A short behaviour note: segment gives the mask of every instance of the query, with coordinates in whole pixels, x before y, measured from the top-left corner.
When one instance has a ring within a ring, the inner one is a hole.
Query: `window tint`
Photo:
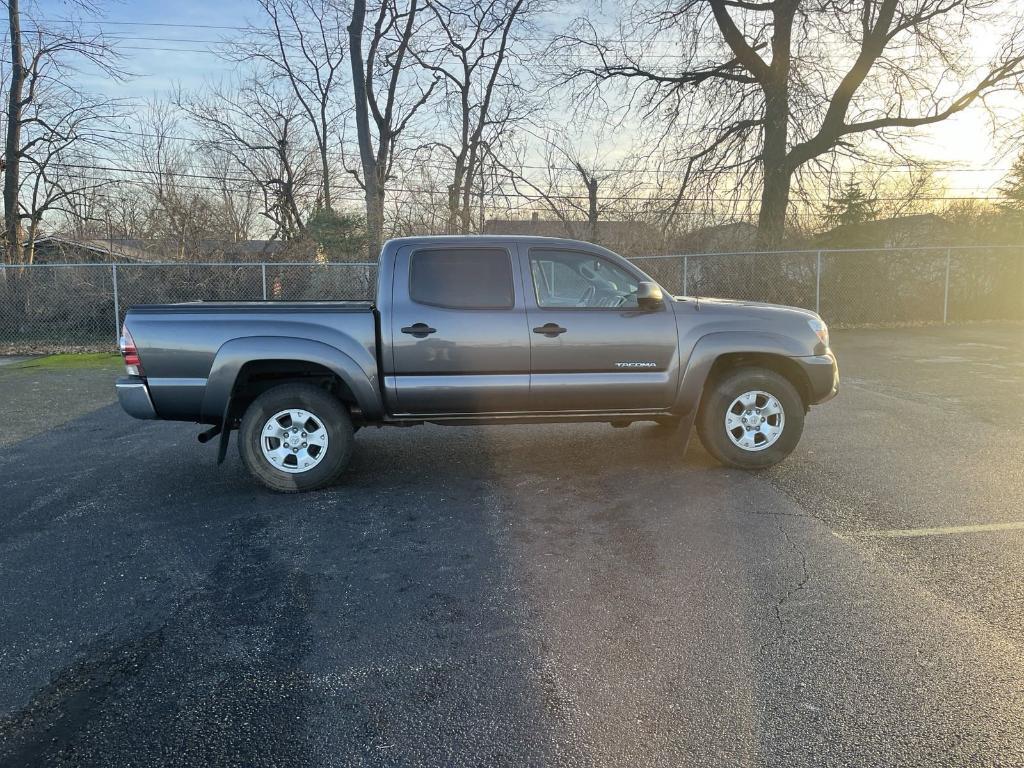
[[[428,250],[418,251],[412,255],[410,269],[410,295],[413,300],[420,303],[452,308],[481,309],[511,308],[514,303],[514,296],[511,261],[508,252],[500,249],[459,249],[455,250]]]
[[[633,275],[606,259],[581,252],[540,250],[536,249],[530,251],[530,264],[538,305],[544,308],[636,308],[638,304],[636,296],[638,281]]]

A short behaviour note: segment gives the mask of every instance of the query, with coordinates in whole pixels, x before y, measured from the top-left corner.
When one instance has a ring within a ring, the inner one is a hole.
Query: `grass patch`
[[[116,353],[80,353],[78,354],[59,354],[30,359],[7,366],[0,367],[0,371],[11,370],[41,369],[46,370],[107,369],[114,369],[122,364],[121,356]]]

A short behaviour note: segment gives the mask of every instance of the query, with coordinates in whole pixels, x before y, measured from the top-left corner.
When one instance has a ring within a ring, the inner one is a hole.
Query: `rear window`
[[[508,252],[501,249],[459,249],[455,250],[424,250],[415,252],[411,257],[410,274],[410,296],[418,303],[451,308],[476,309],[506,309],[514,306],[514,295],[511,260]]]

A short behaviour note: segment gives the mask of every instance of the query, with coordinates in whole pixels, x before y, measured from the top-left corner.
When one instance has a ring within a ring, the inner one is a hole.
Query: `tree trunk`
[[[457,181],[448,186],[447,215],[446,227],[445,230],[446,234],[455,234],[457,231],[459,215],[459,185]]]
[[[40,221],[35,215],[30,219],[30,223],[27,240],[27,254],[23,253],[26,263],[30,265],[34,264],[35,248],[35,242]]]
[[[598,243],[598,181],[596,177],[592,176],[585,179],[588,191],[588,236],[591,243]]]
[[[471,201],[472,185],[469,180],[473,177],[468,175],[464,186],[463,197],[460,207],[460,234],[469,234],[471,230],[472,214],[472,205]]]
[[[370,261],[379,258],[383,231],[383,191],[380,184],[377,159],[373,150],[369,124],[369,111],[367,99],[365,69],[362,52],[362,40],[366,11],[366,0],[353,0],[352,21],[348,28],[350,47],[350,54],[358,143],[364,180],[367,223],[367,247]],[[379,141],[385,141],[383,135]]]
[[[324,209],[328,212],[333,212],[332,201],[330,173],[330,169],[326,141],[325,139],[321,144],[320,149],[323,179],[323,185]]]
[[[480,186],[478,192],[478,225],[477,232],[482,235],[484,232],[486,222],[485,217],[485,200],[484,179],[481,178]]]
[[[792,175],[786,163],[769,165],[766,158],[765,167],[765,176],[758,222],[757,245],[758,250],[777,250],[784,240],[785,232],[786,215],[790,194]]]
[[[20,238],[18,195],[20,180],[20,155],[22,94],[25,77],[21,37],[19,4],[18,0],[8,0],[11,60],[11,75],[6,133],[3,196],[6,245],[6,262],[11,263],[20,263],[22,254]]]
[[[460,223],[462,219],[462,207],[461,202],[465,171],[462,159],[457,157],[454,172],[453,181],[448,187],[446,234],[458,234],[460,230]]]
[[[371,199],[369,191],[367,193],[367,246],[371,261],[375,261],[378,257],[382,248],[384,216],[384,200],[385,190],[379,184],[375,184],[375,197]]]
[[[461,192],[462,198],[460,206],[460,218],[461,234],[467,234],[471,231],[472,213],[472,196],[474,180],[478,165],[478,156],[476,143],[470,143],[469,154],[462,176]]]
[[[779,247],[784,238],[786,215],[789,200],[792,174],[787,155],[788,123],[788,93],[784,85],[766,89],[763,164],[764,178],[758,224],[757,247],[761,250],[773,250]]]

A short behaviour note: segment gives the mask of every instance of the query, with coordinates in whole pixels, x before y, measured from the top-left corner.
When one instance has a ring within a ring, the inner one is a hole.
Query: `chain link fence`
[[[1024,321],[1024,250],[1024,246],[760,252],[637,257],[631,260],[673,293],[758,301],[799,306],[818,311],[832,326],[894,325],[993,320]],[[373,298],[376,284],[375,263],[265,263],[55,264],[0,267],[0,352],[45,352],[112,349],[126,309],[135,304],[230,300],[332,300]]]
[[[943,247],[839,250],[814,250],[638,257],[631,260],[675,294],[711,297],[722,297],[797,306],[817,311],[833,327],[1024,320],[1024,246]]]
[[[376,281],[376,263],[288,263],[40,264],[28,266],[0,266],[0,353],[113,350],[124,314],[132,305],[197,301],[273,301],[367,299],[374,296]]]

